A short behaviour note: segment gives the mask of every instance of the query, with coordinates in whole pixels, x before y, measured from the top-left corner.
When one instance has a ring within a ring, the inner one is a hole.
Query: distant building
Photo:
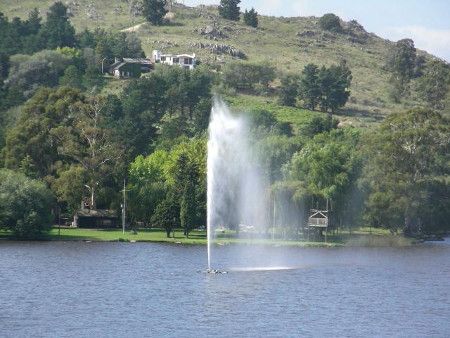
[[[197,64],[197,59],[195,53],[191,55],[187,54],[164,54],[158,50],[153,50],[152,55],[153,61],[156,63],[161,63],[171,65],[177,65],[186,69],[192,70]]]
[[[117,59],[117,57],[115,61],[109,68],[109,73],[113,76],[117,78],[136,78],[140,77],[142,73],[147,73],[154,68],[153,60],[146,58],[127,58]]]
[[[73,226],[80,228],[108,228],[117,227],[119,224],[119,219],[116,211],[114,210],[96,209],[98,210],[82,209],[78,210],[74,216]]]

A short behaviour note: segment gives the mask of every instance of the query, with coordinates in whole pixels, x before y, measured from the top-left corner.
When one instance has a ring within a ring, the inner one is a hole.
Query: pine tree
[[[238,7],[238,4],[242,1],[238,0],[221,0],[218,10],[219,10],[219,15],[225,19],[236,21],[239,21],[240,15],[240,7]]]
[[[162,25],[164,21],[164,17],[168,11],[165,7],[166,7],[167,1],[165,0],[143,0],[143,10],[142,12],[147,21],[156,26]]]
[[[244,17],[244,21],[246,25],[251,26],[256,28],[258,25],[258,14],[253,7],[250,11],[245,10]]]
[[[62,47],[66,46],[71,47],[75,45],[75,30],[69,21],[67,11],[67,7],[61,2],[55,2],[50,8],[47,14],[46,21],[39,31],[40,41],[43,48],[50,49],[55,49],[58,47]]]

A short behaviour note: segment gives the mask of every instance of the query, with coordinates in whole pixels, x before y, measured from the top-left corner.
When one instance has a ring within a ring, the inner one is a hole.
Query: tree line
[[[236,91],[269,96],[275,90],[269,85],[276,78],[276,69],[266,64],[246,62],[230,62],[218,73],[205,66],[198,67],[192,71],[160,65],[145,78],[135,79],[118,94],[102,95],[103,78],[100,70],[102,59],[121,55],[138,56],[142,53],[140,42],[133,36],[86,30],[74,36],[73,45],[62,43],[51,49],[24,51],[24,43],[4,55],[6,72],[2,71],[4,84],[1,99],[1,161],[0,228],[12,230],[19,236],[36,236],[50,228],[51,210],[61,209],[68,217],[78,210],[81,200],[88,200],[91,208],[120,210],[120,190],[125,177],[128,183],[129,197],[128,219],[134,224],[165,228],[168,236],[173,227],[182,227],[187,237],[192,229],[206,223],[206,135],[213,92],[233,95]],[[350,126],[340,127],[331,114],[321,114],[293,130],[291,125],[280,122],[264,109],[247,112],[252,123],[253,151],[270,186],[268,193],[277,205],[276,223],[286,238],[296,238],[310,208],[332,202],[336,217],[349,226],[366,225],[414,234],[448,230],[449,205],[449,120],[438,112],[423,108],[392,114],[373,131],[362,131]],[[307,64],[300,74],[283,77],[277,92],[282,105],[304,105],[307,109],[334,113],[347,102],[352,77],[351,71],[344,61],[329,67]],[[424,75],[434,67],[432,62],[423,69]],[[55,4],[50,10],[55,15],[61,7]],[[429,96],[436,93],[428,89]]]

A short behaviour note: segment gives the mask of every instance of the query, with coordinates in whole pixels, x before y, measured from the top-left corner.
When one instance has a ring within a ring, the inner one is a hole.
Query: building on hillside
[[[161,63],[171,65],[177,65],[185,69],[191,70],[195,67],[197,63],[197,59],[195,53],[191,55],[187,54],[164,54],[158,50],[153,50],[152,55],[153,61],[156,63]]]
[[[154,67],[153,60],[146,58],[125,58],[117,59],[117,57],[115,61],[109,68],[109,73],[113,76],[117,78],[137,78],[141,76],[141,74],[150,72]]]

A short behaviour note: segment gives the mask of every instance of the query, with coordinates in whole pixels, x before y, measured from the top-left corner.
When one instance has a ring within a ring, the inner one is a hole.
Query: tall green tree
[[[84,175],[86,179],[85,187],[87,188],[91,208],[96,210],[98,189],[100,189],[107,178],[112,176],[120,169],[124,148],[120,143],[114,142],[110,136],[112,131],[104,128],[103,127],[104,120],[108,118],[108,114],[104,111],[107,106],[105,97],[98,95],[75,103],[69,107],[70,115],[73,121],[71,125],[67,126],[61,126],[52,131],[52,133],[58,141],[58,153],[63,157],[66,162],[78,164],[84,171]]]
[[[368,224],[375,227],[384,227],[390,229],[394,232],[401,230],[411,233],[427,229],[431,224],[433,228],[437,219],[442,219],[443,212],[449,208],[436,209],[436,205],[447,205],[449,200],[443,196],[448,192],[449,184],[441,185],[441,179],[449,176],[450,146],[450,141],[448,137],[450,133],[449,120],[438,113],[428,109],[413,109],[403,113],[395,113],[388,116],[382,123],[379,131],[366,140],[368,157],[368,164],[365,169],[365,185],[367,192],[365,219]],[[433,201],[428,198],[433,195],[438,198]],[[426,211],[434,210],[434,215]],[[436,189],[440,184],[443,190]],[[445,228],[445,224],[441,224],[441,229]]]
[[[414,74],[414,71],[416,63],[416,49],[414,46],[414,41],[411,39],[403,39],[398,41],[392,49],[388,61],[388,66],[392,73],[391,81],[393,85],[391,96],[396,102],[400,102],[402,98],[409,91],[409,83]]]
[[[42,48],[53,49],[66,46],[73,47],[76,43],[74,27],[71,25],[67,11],[67,7],[61,2],[57,1],[50,7],[46,17],[46,21],[40,29],[39,34],[40,41]]]
[[[166,8],[167,2],[166,0],[143,0],[143,9],[142,13],[146,20],[154,25],[162,25],[164,21],[164,17],[168,11]]]
[[[350,91],[349,89],[352,78],[351,72],[344,60],[337,66],[333,65],[328,68],[322,67],[319,72],[318,79],[320,94],[319,102],[323,111],[326,112],[330,109],[332,114],[345,105],[350,95]]]
[[[53,167],[56,162],[62,159],[57,150],[58,143],[52,132],[55,128],[71,125],[72,119],[69,115],[69,106],[83,99],[81,93],[77,90],[67,87],[63,87],[58,89],[40,88],[36,93],[26,104],[21,112],[16,125],[9,132],[6,139],[6,145],[4,150],[5,166],[16,170],[20,168],[23,159],[29,157],[37,177],[45,177],[53,174]]]
[[[238,6],[241,1],[239,0],[221,0],[220,3],[219,8],[218,6],[219,15],[225,19],[236,21],[239,21],[240,15],[240,7]]]
[[[441,109],[443,108],[443,101],[447,95],[450,83],[450,67],[446,64],[440,61],[431,61],[427,66],[422,77],[419,82],[419,92],[422,97],[432,108]]]
[[[258,14],[253,7],[250,11],[245,10],[244,17],[244,23],[249,26],[255,27],[255,29],[258,25]]]
[[[129,211],[133,219],[146,223],[150,221],[152,214],[156,212],[157,207],[166,197],[168,189],[166,183],[165,166],[168,156],[167,151],[158,150],[146,157],[140,155],[130,164],[129,175],[129,187],[130,191],[129,195],[130,203]],[[173,222],[170,218],[169,226]],[[166,211],[167,204],[164,208]],[[179,211],[177,217],[179,219]]]
[[[281,77],[281,83],[278,90],[279,99],[278,102],[281,105],[293,107],[296,105],[297,99],[299,95],[299,77],[293,74],[289,74]]]
[[[304,102],[306,107],[312,110],[315,110],[315,107],[318,105],[321,94],[321,88],[319,82],[319,69],[317,65],[311,63],[305,66],[301,74],[299,90],[300,97]]]

